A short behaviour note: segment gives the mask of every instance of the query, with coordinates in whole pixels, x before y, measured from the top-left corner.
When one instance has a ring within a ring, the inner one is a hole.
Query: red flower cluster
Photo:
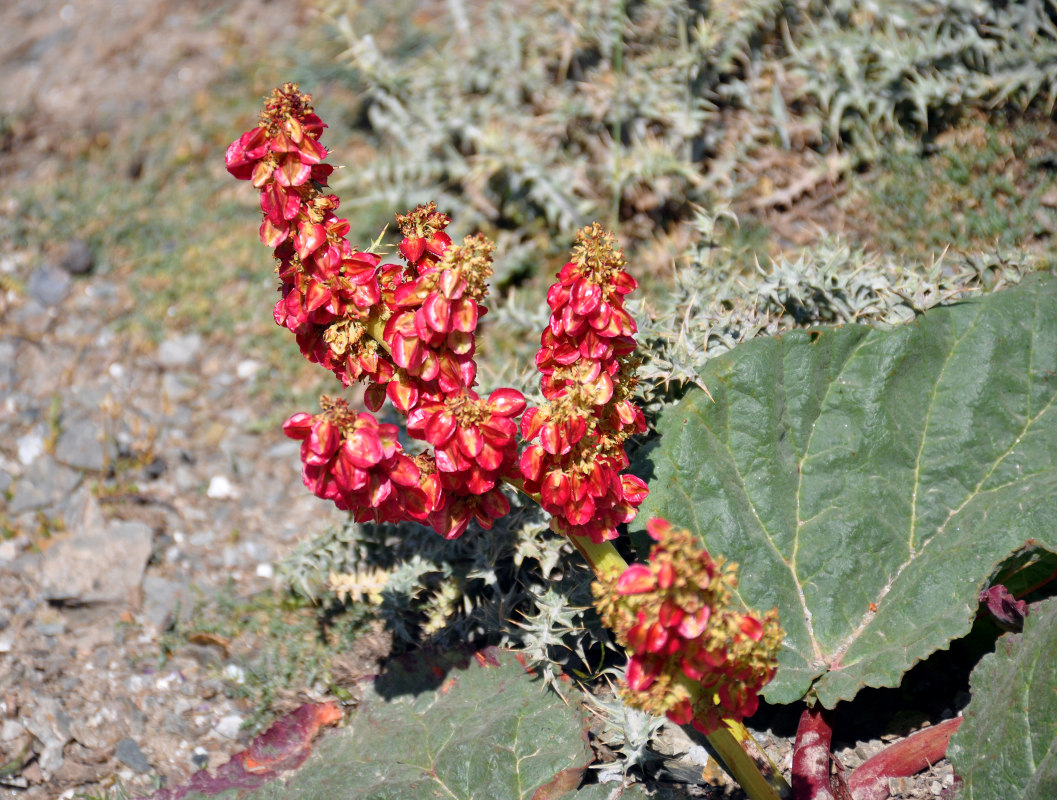
[[[602,621],[616,633],[619,642],[629,650],[626,701],[653,714],[664,714],[679,725],[691,724],[706,735],[717,729],[724,718],[740,720],[756,712],[759,692],[775,673],[776,654],[783,635],[774,609],[765,616],[732,608],[732,591],[736,584],[736,567],[711,558],[687,530],[676,530],[664,519],[651,519],[646,528],[655,542],[648,563],[630,565],[622,574],[603,579],[592,586]]]
[[[226,153],[227,169],[238,179],[249,179],[259,191],[263,219],[260,229],[261,242],[275,249],[282,298],[275,304],[274,319],[294,333],[304,356],[334,371],[346,386],[364,374],[386,376],[390,371],[376,349],[364,341],[365,324],[380,296],[376,272],[379,256],[354,251],[346,239],[350,222],[336,216],[339,198],[323,191],[334,167],[322,163],[328,152],[318,141],[325,125],[313,111],[310,97],[299,92],[294,84],[286,84],[272,93],[260,116],[260,124],[231,143]]]
[[[359,379],[368,383],[364,402],[376,412],[387,398],[409,418],[408,433],[433,445],[436,453],[411,460],[386,444],[379,451],[374,441],[397,443],[394,435],[366,414],[352,419],[330,400],[320,416],[298,415],[287,422],[287,434],[303,440],[304,481],[315,493],[370,519],[427,519],[443,536],[458,537],[473,517],[486,527],[510,508],[496,481],[516,475],[516,422],[525,402],[514,390],[500,390],[484,402],[475,395],[475,330],[482,315],[494,246],[480,235],[455,246],[444,230],[451,220],[431,203],[396,218],[404,237],[398,248],[405,264],[381,264],[379,255],[354,250],[346,240],[350,222],[335,215],[339,198],[324,191],[333,167],[322,163],[328,152],[318,141],[325,126],[295,84],[284,84],[265,104],[258,126],[239,137],[226,151],[227,168],[237,178],[251,180],[261,193],[261,241],[275,249],[282,297],[275,306],[274,319],[295,334],[303,355],[335,372],[345,386]],[[381,451],[381,459],[359,464],[350,449],[369,445],[372,458]]]
[[[506,515],[510,509],[509,502],[498,486],[499,479],[516,477],[516,424],[513,419],[524,411],[525,401],[520,393],[512,389],[498,389],[485,401],[470,389],[463,389],[439,399],[423,400],[409,413],[407,425],[408,433],[431,444],[434,448],[439,483],[452,500],[431,519],[435,528],[449,538],[460,535],[473,517],[486,529],[491,529],[492,521]]]
[[[565,265],[547,295],[552,314],[536,359],[546,406],[528,409],[521,421],[522,436],[530,442],[539,437],[541,443],[530,445],[521,456],[520,465],[526,491],[539,493],[543,507],[553,515],[555,528],[570,535],[587,536],[597,543],[617,537],[617,525],[632,520],[648,489],[636,476],[620,474],[628,465],[623,443],[633,434],[646,431],[643,414],[631,401],[635,383],[635,322],[624,307],[624,296],[638,285],[623,269],[623,254],[614,246],[613,237],[596,224],[580,230],[574,260]]]
[[[333,501],[339,509],[353,511],[357,520],[396,521],[409,518],[425,521],[435,508],[437,497],[423,481],[417,463],[404,454],[398,440],[398,430],[395,425],[379,424],[369,413],[352,413],[345,401],[324,396],[321,400],[322,413],[314,416],[304,413],[295,414],[284,423],[284,432],[292,438],[302,440],[301,451],[304,484],[318,496]]]

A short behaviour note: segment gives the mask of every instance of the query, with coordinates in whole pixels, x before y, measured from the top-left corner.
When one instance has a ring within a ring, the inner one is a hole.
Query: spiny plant
[[[836,250],[830,264],[782,262],[753,286],[758,302],[725,308],[728,336],[709,352],[715,324],[702,323],[680,294],[656,314],[650,388],[682,383],[680,391],[654,401],[655,433],[629,473],[628,445],[649,433],[639,380],[639,329],[626,298],[637,286],[611,236],[596,224],[581,228],[576,249],[547,293],[549,316],[534,357],[541,399],[532,404],[514,387],[477,395],[476,349],[491,266],[492,244],[478,234],[455,244],[444,231],[450,220],[430,203],[399,217],[399,263],[385,263],[378,250],[356,251],[347,241],[320,138],[324,125],[298,88],[287,83],[267,101],[260,123],[228,148],[228,169],[261,191],[261,241],[274,249],[281,288],[274,320],[294,334],[304,356],[332,371],[344,384],[365,383],[364,402],[376,414],[387,403],[405,420],[404,429],[325,396],[320,414],[295,413],[283,427],[301,445],[304,484],[363,523],[298,556],[303,569],[334,568],[333,591],[402,592],[407,601],[430,589],[404,637],[434,636],[471,617],[482,631],[523,632],[532,664],[543,665],[564,645],[584,668],[612,643],[589,621],[568,549],[573,547],[593,572],[593,606],[627,660],[620,692],[625,704],[704,733],[750,796],[774,798],[790,791],[777,771],[750,758],[751,742],[741,720],[755,713],[761,694],[778,704],[807,699],[829,709],[868,686],[896,686],[909,666],[968,630],[982,585],[1004,581],[1001,566],[1020,542],[1051,553],[1057,425],[1053,417],[1057,281],[1042,278],[982,300],[926,311],[969,290],[1019,281],[1023,270],[999,261],[906,277],[877,264],[857,274],[835,269],[856,257]],[[629,522],[650,554],[629,566],[621,533]],[[388,576],[359,570],[363,554],[392,554]],[[826,332],[818,323],[878,319],[889,325],[912,317],[913,324],[884,329],[851,324]],[[645,764],[641,731],[624,731],[628,763]],[[743,331],[788,331],[715,356],[745,338]],[[511,594],[525,560],[532,560],[534,585]],[[479,605],[461,603],[474,581],[488,587]],[[545,537],[533,504],[547,512],[556,540]],[[851,779],[863,785],[888,780],[884,769]],[[545,666],[544,677],[554,686],[568,674]],[[697,269],[714,253],[704,240]],[[888,524],[871,516],[877,508],[889,509]],[[698,292],[688,272],[680,292]],[[701,216],[701,232],[714,231],[714,220]],[[803,773],[802,786],[815,786],[820,777]]]
[[[1026,3],[904,1],[882,4],[768,0],[703,3],[690,0],[598,0],[438,4],[415,35],[355,0],[327,0],[319,4],[343,40],[365,97],[361,118],[379,154],[336,185],[358,203],[381,201],[393,208],[437,199],[468,230],[483,230],[497,240],[502,265],[493,280],[501,285],[557,257],[564,232],[603,218],[616,227],[633,259],[648,245],[659,244],[658,270],[667,269],[667,256],[680,252],[683,231],[697,204],[736,201],[770,207],[794,202],[823,177],[841,173],[894,147],[914,147],[974,109],[987,113],[1033,105],[1048,114],[1057,96],[1057,14],[1052,0]],[[775,191],[761,165],[777,159],[783,164],[794,147],[806,165],[802,177]],[[405,2],[390,12],[406,19],[417,7]]]

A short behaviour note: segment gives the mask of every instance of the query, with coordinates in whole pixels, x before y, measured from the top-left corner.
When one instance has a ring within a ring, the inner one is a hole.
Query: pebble
[[[209,498],[216,499],[233,499],[239,495],[231,483],[229,479],[224,476],[216,475],[211,478],[206,494]]]
[[[236,367],[236,374],[239,379],[246,380],[251,378],[264,366],[262,362],[252,359],[244,359],[239,362]]]
[[[9,741],[22,735],[24,731],[24,727],[17,721],[13,719],[5,719],[0,729],[0,741]]]
[[[202,337],[197,334],[184,335],[171,337],[164,340],[158,348],[158,359],[162,366],[168,368],[188,367],[195,362],[202,345]]]
[[[57,461],[73,468],[91,471],[99,471],[103,470],[109,458],[113,458],[114,452],[108,453],[104,441],[104,432],[101,423],[91,419],[79,418],[64,424],[55,446],[55,457]]]
[[[58,701],[51,697],[36,697],[31,711],[24,720],[25,728],[36,737],[42,744],[39,763],[43,777],[48,780],[63,764],[63,748],[72,737],[69,730],[70,722],[69,718]]]
[[[140,522],[113,521],[102,526],[76,530],[70,537],[58,540],[45,552],[41,565],[41,596],[50,601],[68,603],[122,603],[128,601],[132,592],[140,586],[146,564],[151,554],[152,532],[150,527]]]
[[[58,259],[58,266],[72,275],[83,275],[91,272],[95,265],[95,257],[90,245],[83,239],[76,238],[68,241]]]
[[[143,774],[151,771],[151,766],[135,741],[130,738],[125,738],[117,743],[114,753],[115,757],[121,762],[137,773]]]
[[[28,465],[32,463],[45,452],[45,438],[41,429],[35,429],[15,440],[18,453],[18,460],[24,465]]]
[[[13,561],[18,555],[18,543],[13,539],[6,539],[0,543],[0,564]]]
[[[43,306],[48,307],[58,305],[67,295],[71,280],[69,273],[56,267],[44,266],[35,270],[29,277],[26,287],[31,297]]]
[[[67,498],[81,480],[80,473],[58,464],[49,456],[43,455],[32,462],[15,485],[15,490],[9,508],[10,515],[17,515],[23,512],[59,503]]]
[[[237,714],[230,714],[224,716],[219,720],[214,728],[216,733],[225,738],[234,740],[238,738],[243,719],[241,715]]]
[[[143,599],[143,610],[149,622],[159,631],[167,630],[174,621],[173,617],[178,608],[181,616],[186,617],[194,607],[194,599],[189,588],[186,584],[153,575],[146,575],[142,581]]]

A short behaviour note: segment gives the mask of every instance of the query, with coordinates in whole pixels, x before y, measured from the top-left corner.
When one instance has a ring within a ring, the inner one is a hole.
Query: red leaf
[[[889,778],[910,776],[945,758],[949,739],[962,723],[964,717],[956,717],[924,729],[888,747],[862,764],[852,772],[848,782],[854,800],[886,800],[889,796]]]
[[[824,719],[821,712],[805,709],[801,716],[796,733],[792,764],[792,788],[793,800],[835,800],[830,785],[830,750],[832,735],[832,729]],[[887,793],[887,782],[885,788]]]
[[[199,794],[207,797],[225,794],[233,790],[237,792],[253,790],[300,766],[311,753],[311,743],[322,727],[333,724],[341,719],[343,712],[337,704],[330,702],[318,704],[305,704],[274,723],[266,732],[255,738],[247,749],[236,754],[213,774],[203,770],[195,774],[181,787],[160,790],[152,796],[152,800],[180,800],[190,794]]]

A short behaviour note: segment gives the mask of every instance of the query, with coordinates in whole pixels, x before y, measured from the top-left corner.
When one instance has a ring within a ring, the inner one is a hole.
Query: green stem
[[[791,796],[791,789],[742,723],[724,719],[724,725],[705,737],[719,756],[727,770],[752,800],[784,800]],[[751,755],[750,751],[756,751],[756,756]]]

